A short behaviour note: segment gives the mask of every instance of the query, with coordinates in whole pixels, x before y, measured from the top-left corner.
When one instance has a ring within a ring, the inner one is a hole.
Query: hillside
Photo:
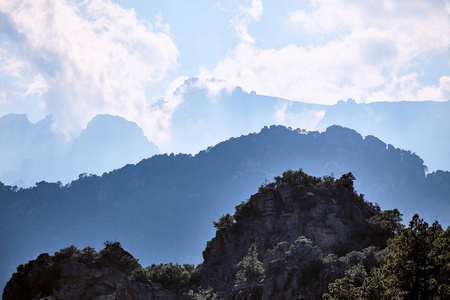
[[[386,144],[372,136],[363,137],[355,131],[337,126],[330,127],[324,133],[293,130],[280,126],[273,126],[256,133],[223,142],[196,155],[158,155],[99,176],[84,174],[68,185],[63,186],[58,183],[41,182],[32,188],[17,190],[9,186],[0,186],[0,233],[3,239],[0,249],[2,256],[0,263],[4,283],[18,264],[36,257],[40,253],[51,253],[71,244],[81,248],[89,245],[99,248],[104,240],[118,240],[146,265],[157,262],[199,263],[205,242],[215,234],[211,223],[243,201],[263,183],[286,170],[303,168],[305,172],[315,176],[346,174],[351,171],[356,176],[355,187],[364,194],[367,200],[379,203],[382,209],[400,208],[407,220],[416,212],[428,220],[439,220],[444,226],[448,225],[450,172],[438,172],[425,175],[425,167],[422,160],[415,154]]]
[[[37,259],[18,266],[2,293],[5,300],[30,299],[64,299],[69,300],[100,299],[180,299],[184,300],[213,299],[241,300],[248,299],[278,300],[303,299],[360,299],[373,299],[412,296],[414,300],[419,294],[421,299],[446,299],[450,294],[446,284],[450,278],[450,271],[445,267],[450,261],[450,226],[445,232],[437,222],[430,226],[416,215],[412,219],[408,228],[404,228],[400,212],[396,209],[384,211],[366,200],[354,190],[354,177],[351,173],[343,174],[338,180],[328,176],[321,178],[308,175],[301,170],[285,172],[274,181],[260,186],[258,193],[251,196],[249,200],[236,206],[234,214],[223,215],[214,225],[217,229],[215,237],[208,243],[203,253],[204,261],[201,265],[153,264],[144,268],[120,243],[107,241],[104,249],[98,252],[89,246],[81,250],[72,245],[56,252],[51,256],[46,253],[40,254]],[[425,268],[428,272],[416,273],[420,268]],[[422,260],[424,253],[428,259]]]
[[[57,251],[53,257],[42,253],[35,261],[19,266],[4,290],[3,299],[32,299],[45,297],[68,299],[104,299],[108,297],[124,299],[189,299],[187,287],[197,290],[201,287],[210,288],[224,295],[230,293],[236,277],[237,265],[246,254],[249,246],[254,243],[259,250],[259,259],[271,254],[265,250],[280,248],[282,243],[293,244],[299,251],[306,246],[310,252],[307,257],[299,256],[295,258],[308,261],[299,265],[299,274],[308,270],[302,268],[318,268],[317,276],[322,272],[328,273],[328,278],[314,286],[322,288],[316,292],[305,283],[291,286],[290,295],[282,295],[274,299],[289,299],[300,292],[318,295],[325,291],[327,284],[338,277],[345,267],[330,273],[329,269],[320,267],[323,256],[332,253],[345,254],[353,250],[359,250],[374,243],[372,238],[378,230],[369,226],[369,219],[382,213],[364,201],[353,189],[353,176],[349,174],[344,175],[339,179],[328,178],[324,180],[308,175],[301,170],[294,172],[286,172],[273,184],[261,187],[259,193],[251,197],[248,202],[238,206],[234,215],[217,223],[218,230],[214,239],[209,242],[203,254],[205,262],[194,272],[190,268],[191,276],[185,274],[186,282],[180,277],[172,277],[173,273],[168,272],[165,278],[162,273],[155,273],[158,268],[154,265],[145,269],[117,242],[107,242],[104,249],[98,252],[89,247],[79,251],[73,246]],[[273,288],[267,293],[277,295],[277,290]],[[308,239],[314,241],[314,245],[304,244]],[[388,235],[378,247],[383,246]],[[309,274],[310,279],[314,280],[314,274]],[[171,281],[178,284],[170,286]],[[245,299],[240,296],[234,299]],[[161,270],[171,267],[167,265]]]

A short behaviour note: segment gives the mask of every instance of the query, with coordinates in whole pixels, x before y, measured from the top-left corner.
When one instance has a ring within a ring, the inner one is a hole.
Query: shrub
[[[237,264],[238,269],[239,269],[236,275],[236,285],[238,285],[257,277],[263,274],[264,270],[261,262],[258,260],[257,255],[258,255],[257,250],[255,244],[252,244],[248,251],[248,255],[245,256],[242,261]]]
[[[214,227],[218,230],[220,230],[228,228],[235,222],[234,217],[227,213],[226,215],[222,215],[219,219],[218,222],[213,222]]]

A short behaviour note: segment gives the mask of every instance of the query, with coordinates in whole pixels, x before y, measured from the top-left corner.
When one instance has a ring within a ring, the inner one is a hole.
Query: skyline
[[[379,101],[446,101],[450,99],[450,1],[411,1],[406,4],[401,1],[366,1],[357,4],[351,1],[327,0],[276,3],[272,1],[197,1],[191,4],[180,1],[120,1],[98,0],[76,1],[16,1],[0,4],[0,116],[10,113],[24,113],[34,123],[48,115],[53,115],[53,129],[70,140],[77,136],[96,114],[113,114],[137,123],[143,130],[148,139],[163,149],[165,144],[170,144],[172,116],[184,99],[183,83],[187,78],[198,77],[198,87],[207,90],[211,101],[222,93],[230,93],[237,85],[246,92],[298,101],[331,105],[351,97],[360,103]]]

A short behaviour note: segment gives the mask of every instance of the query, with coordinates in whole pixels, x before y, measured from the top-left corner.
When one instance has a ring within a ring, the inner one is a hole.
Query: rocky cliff
[[[329,176],[321,178],[308,175],[301,170],[287,171],[280,177],[275,177],[275,181],[261,186],[258,193],[252,196],[248,201],[237,206],[234,215],[226,214],[213,224],[217,229],[215,238],[208,242],[203,254],[204,262],[196,268],[169,264],[153,265],[144,269],[118,242],[107,242],[105,248],[98,253],[90,247],[78,251],[74,246],[63,249],[52,256],[43,253],[37,259],[19,267],[5,288],[3,296],[5,300],[22,299],[218,299],[301,299],[319,299],[327,290],[328,284],[341,277],[349,266],[346,260],[337,258],[355,250],[359,251],[371,245],[382,248],[391,231],[382,231],[377,227],[383,214],[378,207],[364,201],[363,195],[355,193],[353,186],[354,176],[349,173],[336,180]],[[241,271],[249,265],[258,269],[247,274]]]
[[[217,229],[216,236],[208,244],[203,254],[204,262],[202,266],[203,284],[221,288],[231,287],[236,280],[237,265],[247,253],[250,245],[254,244],[258,250],[258,259],[264,262],[264,269],[273,271],[258,279],[264,280],[261,286],[261,299],[272,299],[274,291],[287,288],[291,290],[288,294],[276,299],[289,299],[303,288],[302,284],[292,284],[302,278],[296,271],[302,272],[316,264],[318,273],[310,276],[330,276],[330,270],[320,274],[325,268],[319,268],[323,259],[330,254],[343,255],[353,250],[359,250],[374,243],[369,234],[371,230],[367,220],[380,212],[364,201],[362,195],[358,195],[353,189],[353,177],[351,173],[343,175],[339,180],[329,177],[324,180],[305,174],[302,170],[294,172],[286,172],[273,183],[261,187],[260,192],[252,196],[248,202],[237,206],[235,216],[225,215],[216,224]],[[283,272],[279,269],[281,260],[286,268]],[[286,271],[288,265],[295,266],[295,270]],[[322,280],[321,290],[325,288],[327,280]],[[308,243],[298,243],[300,237]],[[240,296],[229,299],[248,299]],[[279,262],[275,268],[273,261]]]

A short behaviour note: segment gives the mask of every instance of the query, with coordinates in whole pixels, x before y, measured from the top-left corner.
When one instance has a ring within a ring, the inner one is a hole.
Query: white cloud
[[[150,106],[147,110],[148,114],[152,117],[149,120],[150,124],[147,126],[151,129],[152,135],[152,139],[158,146],[160,150],[165,150],[166,144],[170,142],[170,130],[173,113],[184,100],[183,96],[186,90],[186,86],[182,83],[189,77],[178,77],[169,84],[163,99],[156,103]]]
[[[25,94],[25,96],[32,95],[36,94],[40,96],[44,94],[48,91],[48,84],[41,73],[34,75],[32,82],[29,85]]]
[[[0,15],[8,22],[11,29],[7,34],[7,43],[2,46],[4,52],[11,56],[13,51],[17,52],[18,60],[25,65],[2,66],[1,73],[23,78],[24,95],[42,95],[42,100],[47,112],[53,114],[55,122],[55,129],[69,136],[77,134],[94,115],[101,113],[120,115],[139,124],[150,139],[158,129],[147,109],[145,88],[161,81],[172,70],[177,66],[178,51],[169,32],[169,27],[163,24],[159,16],[153,24],[137,19],[135,10],[127,10],[108,0],[89,0],[80,2],[49,0],[18,0],[14,1],[1,1],[0,6]]]
[[[248,5],[238,4],[238,11],[232,20],[230,20],[233,25],[236,32],[241,42],[250,43],[254,43],[254,39],[248,32],[248,24],[252,21],[259,20],[259,19],[263,12],[263,6],[261,0],[251,0],[249,7]],[[244,4],[248,4],[248,0]]]
[[[293,103],[292,101],[287,101],[283,100],[278,103],[274,114],[277,124],[288,126],[295,128],[300,128],[308,130],[315,130],[322,119],[325,115],[326,111],[324,110],[315,110],[303,109],[300,113],[289,111]]]
[[[424,67],[428,58],[436,54],[448,51],[450,43],[450,17],[444,8],[448,7],[448,3],[419,0],[406,1],[396,0],[370,1],[326,0],[310,1],[310,6],[306,9],[292,12],[285,23],[293,29],[317,36],[319,43],[302,44],[301,40],[277,49],[257,47],[254,42],[258,37],[249,35],[247,25],[251,19],[246,19],[245,30],[237,31],[242,40],[232,51],[211,70],[203,70],[201,76],[219,78],[241,87],[245,90],[273,96],[309,102],[332,104],[341,99],[353,98],[364,101],[399,100],[399,98],[411,100],[448,100],[445,91],[445,83],[441,83],[437,86],[423,86],[418,75]]]

